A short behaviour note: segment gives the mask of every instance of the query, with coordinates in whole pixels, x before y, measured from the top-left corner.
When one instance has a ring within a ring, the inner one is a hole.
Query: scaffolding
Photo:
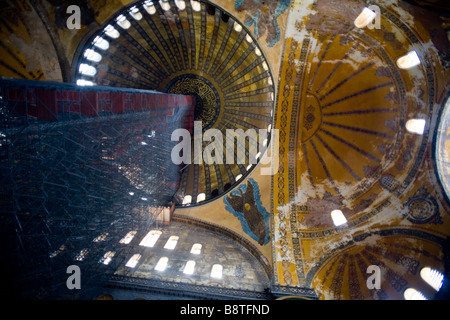
[[[102,285],[129,256],[128,247],[119,245],[120,238],[132,230],[145,235],[153,224],[164,221],[162,213],[166,207],[171,207],[171,201],[179,186],[181,168],[173,163],[170,158],[175,143],[170,140],[174,129],[184,128],[192,132],[195,98],[189,96],[169,95],[151,91],[103,87],[81,87],[69,84],[0,78],[0,194],[2,242],[1,246],[3,267],[10,277],[3,281],[12,290],[10,294],[26,298],[64,298],[78,294],[67,289],[67,266],[76,265],[81,268],[83,285],[94,288]],[[114,260],[107,264],[103,263],[107,248],[115,248]]]

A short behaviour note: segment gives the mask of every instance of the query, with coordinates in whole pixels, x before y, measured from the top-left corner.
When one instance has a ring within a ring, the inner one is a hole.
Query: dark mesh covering
[[[5,280],[26,297],[59,297],[59,291],[66,293],[67,266],[77,264],[81,268],[84,282],[101,283],[128,254],[116,245],[131,229],[144,234],[155,221],[155,213],[160,208],[169,205],[179,186],[181,168],[171,162],[171,152],[176,142],[171,141],[172,131],[179,128],[193,129],[194,99],[188,96],[168,95],[153,92],[100,87],[88,88],[51,83],[1,79],[0,131],[2,135],[0,150],[1,156],[0,169],[1,219],[3,266],[16,274],[18,281],[13,278]],[[108,266],[98,262],[105,253],[105,247],[117,247],[116,257],[124,256]],[[90,249],[82,262],[73,259],[85,248]],[[94,242],[95,237],[109,233],[104,241]]]

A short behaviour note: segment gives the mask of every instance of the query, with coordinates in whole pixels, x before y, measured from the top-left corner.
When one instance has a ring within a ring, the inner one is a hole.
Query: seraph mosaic
[[[270,239],[270,232],[269,228],[270,216],[269,212],[262,206],[259,187],[255,180],[250,178],[246,184],[242,184],[236,189],[232,191],[229,195],[224,197],[224,201],[227,210],[240,220],[244,232],[261,245],[264,245],[268,243]]]
[[[289,6],[291,0],[281,0],[277,1],[271,0],[236,0],[235,5],[235,9],[238,11],[246,11],[245,22],[248,27],[254,25],[254,32],[258,39],[267,32],[266,41],[269,47],[273,47],[280,39],[280,29],[277,20],[280,15],[284,13]]]

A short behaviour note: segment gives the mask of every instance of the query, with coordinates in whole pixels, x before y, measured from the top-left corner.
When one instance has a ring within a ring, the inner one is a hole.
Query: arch
[[[434,290],[439,291],[441,288],[443,284],[444,277],[442,273],[437,270],[433,269],[429,267],[425,267],[421,269],[420,274],[421,278],[431,286]]]
[[[421,292],[413,288],[409,288],[405,290],[403,294],[406,301],[407,300],[428,300]]]

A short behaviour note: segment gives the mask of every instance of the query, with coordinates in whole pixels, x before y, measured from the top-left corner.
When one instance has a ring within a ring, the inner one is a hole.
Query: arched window
[[[354,23],[357,28],[363,28],[370,24],[375,18],[376,16],[376,12],[373,11],[366,7],[365,7],[359,16],[355,19]]]
[[[143,16],[142,15],[139,10],[135,5],[134,7],[132,7],[129,11],[130,15],[137,21],[141,20]]]
[[[103,233],[97,237],[92,241],[94,242],[99,242],[104,241],[109,234],[110,233]]]
[[[87,64],[80,64],[79,68],[79,72],[84,75],[91,76],[95,76],[95,75],[97,72],[96,68]]]
[[[197,195],[197,203],[204,201],[206,198],[206,197],[205,193],[201,193]]]
[[[417,134],[422,135],[424,131],[426,123],[426,120],[422,119],[411,119],[406,122],[405,126],[408,131],[412,133],[416,133]]]
[[[100,54],[95,51],[91,49],[86,49],[84,53],[84,57],[88,60],[94,62],[100,62],[102,58],[101,54]]]
[[[242,30],[242,25],[239,23],[235,21],[234,24],[234,30],[237,32],[241,32]]]
[[[186,8],[186,4],[184,0],[175,0],[175,3],[179,10],[184,10]]]
[[[195,261],[191,260],[187,262],[183,271],[184,274],[187,274],[192,275],[194,273],[195,265],[196,264]]]
[[[142,246],[149,247],[153,247],[158,239],[162,233],[161,231],[157,230],[151,230],[151,231],[147,233],[147,234],[142,240],[139,245]]]
[[[166,257],[162,257],[162,259],[161,257],[155,267],[155,270],[159,271],[163,271],[167,268],[168,262],[168,258]]]
[[[170,5],[168,1],[166,0],[160,0],[159,2],[162,9],[166,11],[168,11],[170,9]]]
[[[152,2],[152,1],[148,0],[150,1],[146,1],[143,6],[144,6],[144,8],[150,15],[154,15],[152,14],[156,13],[156,9]]]
[[[117,23],[121,28],[126,29],[130,28],[131,24],[126,18],[124,15],[119,15],[116,19]]]
[[[179,239],[179,237],[177,236],[171,236],[166,243],[164,247],[166,249],[173,250],[176,246]]]
[[[105,27],[104,31],[107,36],[111,38],[116,39],[120,36],[120,33],[111,25],[109,25]]]
[[[85,249],[81,250],[77,256],[76,255],[75,260],[79,261],[83,261],[85,258],[88,252],[88,249]]]
[[[407,54],[401,57],[397,60],[397,66],[402,69],[408,69],[416,66],[420,64],[420,59],[417,54],[416,51],[412,51]]]
[[[114,256],[115,256],[115,252],[111,251],[107,251],[109,252],[106,252],[100,261],[102,263],[106,265],[108,265],[111,261]]]
[[[437,291],[438,291],[442,288],[444,278],[443,274],[436,270],[429,267],[425,267],[421,269],[420,274],[421,278]]]
[[[190,195],[186,195],[183,200],[182,204],[185,205],[190,204],[192,201],[192,196]]]
[[[222,265],[218,264],[214,264],[212,267],[210,276],[213,278],[219,279],[223,278],[222,277],[223,268]]]
[[[190,253],[193,254],[197,254],[197,255],[201,253],[202,245],[198,243],[195,243],[192,247]]]
[[[331,215],[333,222],[336,225],[334,226],[339,226],[344,224],[348,221],[347,220],[343,214],[341,210],[333,210],[331,213]]]
[[[109,42],[103,38],[97,35],[93,42],[93,45],[102,50],[107,50],[109,47]]]
[[[120,240],[120,243],[123,244],[129,244],[132,240],[136,234],[138,232],[136,231],[131,231],[127,233],[125,237]]]
[[[191,5],[193,10],[197,12],[199,12],[201,10],[201,6],[200,2],[195,0],[191,0]]]
[[[134,254],[129,260],[126,264],[125,266],[127,267],[134,268],[137,264],[139,261],[141,257],[141,254]]]
[[[82,79],[78,79],[80,80],[77,80],[77,85],[80,86],[93,86],[95,85],[94,82]]]
[[[415,289],[411,288],[409,288],[404,291],[404,298],[407,300],[428,300],[423,294]]]

